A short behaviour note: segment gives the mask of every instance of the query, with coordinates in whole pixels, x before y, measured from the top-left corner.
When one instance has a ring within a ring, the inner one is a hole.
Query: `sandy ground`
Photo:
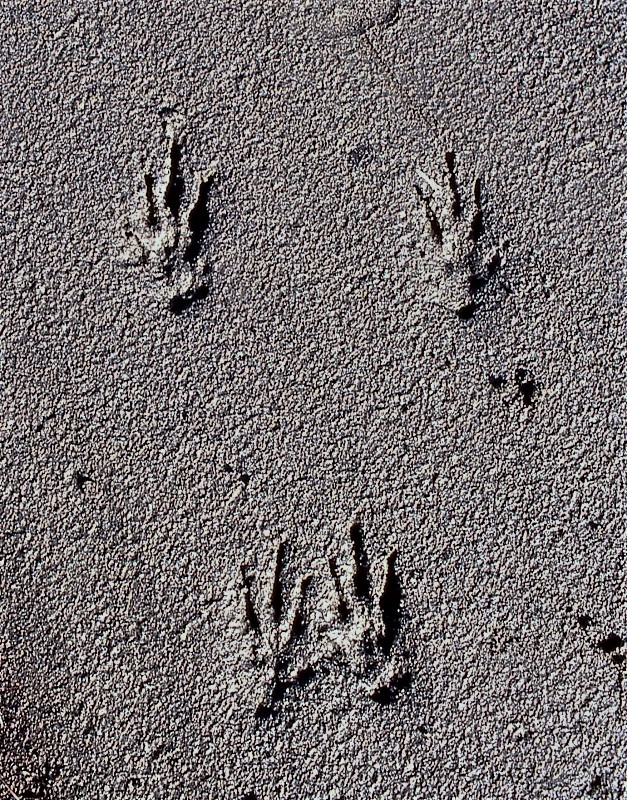
[[[0,347],[0,798],[218,798],[248,800],[283,798],[619,798],[627,795],[625,444],[625,12],[622,2],[555,3],[234,0],[225,3],[1,0],[2,52]]]

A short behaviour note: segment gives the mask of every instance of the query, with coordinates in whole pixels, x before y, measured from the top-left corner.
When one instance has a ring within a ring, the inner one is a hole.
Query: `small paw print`
[[[424,214],[432,245],[432,252],[438,265],[438,269],[434,278],[437,283],[435,295],[438,301],[453,312],[462,320],[467,321],[473,317],[480,303],[478,298],[506,261],[507,242],[501,242],[499,246],[491,245],[487,239],[483,199],[484,190],[481,178],[476,176],[472,187],[471,209],[466,212],[456,173],[456,161],[454,152],[448,150],[445,154],[446,174],[446,185],[439,184],[423,172],[418,172],[420,180],[415,186]]]
[[[523,367],[517,367],[514,373],[513,387],[515,387],[513,391],[506,392],[506,396],[510,405],[516,401],[521,400],[523,407],[528,408],[534,407],[541,393],[540,385],[534,375],[527,369]],[[491,387],[501,394],[509,384],[507,375],[501,371],[500,373],[489,375],[488,380]]]
[[[271,592],[268,603],[258,611],[253,600],[253,579],[245,565],[241,566],[245,614],[249,632],[253,638],[253,661],[262,668],[262,691],[257,703],[255,715],[258,719],[264,719],[275,715],[283,698],[290,687],[306,685],[315,676],[311,663],[298,661],[296,649],[305,629],[304,612],[305,597],[312,578],[308,575],[300,580],[296,597],[292,598],[285,585],[285,571],[288,545],[283,540],[277,546]]]
[[[595,622],[588,614],[581,614],[577,616],[577,621],[579,626],[589,639],[611,662],[623,671],[627,668],[627,641],[621,636],[615,632],[607,632],[600,638],[594,634]]]
[[[350,576],[341,575],[336,558],[329,558],[329,566],[337,600],[335,624],[331,626],[327,634],[333,643],[337,654],[365,686],[370,698],[382,704],[388,704],[394,700],[399,692],[410,684],[411,676],[403,663],[404,657],[394,658],[395,645],[400,630],[401,618],[402,591],[397,569],[397,554],[395,550],[390,552],[381,567],[378,581],[374,581],[365,545],[363,527],[357,520],[349,528],[353,559],[353,563]]]
[[[210,294],[210,268],[205,255],[205,238],[211,222],[209,207],[210,197],[216,182],[215,170],[193,177],[190,193],[184,176],[183,161],[185,142],[180,121],[169,117],[163,124],[168,144],[168,154],[162,176],[158,177],[149,173],[144,175],[145,205],[135,225],[126,225],[126,237],[136,247],[136,259],[159,279],[164,281],[169,297],[169,309],[177,316]],[[194,199],[188,202],[188,196]]]

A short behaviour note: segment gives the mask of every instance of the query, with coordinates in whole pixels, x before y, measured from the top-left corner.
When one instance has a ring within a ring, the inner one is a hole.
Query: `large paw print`
[[[257,610],[253,597],[253,576],[242,566],[244,608],[248,628],[253,644],[253,661],[264,669],[264,685],[256,710],[257,719],[277,715],[282,700],[290,687],[305,686],[321,676],[328,676],[339,669],[356,678],[366,689],[371,699],[381,704],[389,704],[411,682],[411,675],[404,665],[404,656],[395,658],[394,651],[399,628],[402,593],[396,570],[396,552],[391,552],[386,559],[378,588],[374,587],[364,543],[362,526],[356,522],[350,528],[353,557],[352,570],[340,569],[336,557],[329,558],[329,572],[334,600],[324,622],[315,627],[308,612],[313,576],[309,575],[293,582],[293,592],[286,591],[285,574],[287,547],[285,541],[278,545],[271,590],[268,601]]]
[[[439,184],[423,172],[418,172],[420,180],[415,186],[423,209],[432,244],[432,251],[439,266],[437,298],[463,320],[471,320],[480,303],[479,297],[500,268],[505,264],[507,243],[503,242],[498,246],[491,245],[486,235],[485,218],[483,206],[483,186],[480,178],[476,177],[473,184],[470,210],[466,210],[467,201],[462,198],[456,173],[455,153],[445,152],[446,173],[444,186]]]
[[[181,125],[175,119],[169,119],[163,124],[168,143],[168,153],[163,174],[159,177],[149,173],[144,176],[145,194],[145,207],[137,225],[127,226],[126,234],[139,250],[139,262],[155,272],[157,277],[165,281],[169,297],[169,308],[177,316],[209,295],[209,265],[204,257],[204,240],[210,224],[209,202],[211,191],[215,183],[215,172],[193,177],[192,191],[188,193],[182,165],[185,146],[184,138],[180,131]],[[190,203],[186,203],[189,194],[195,199]]]

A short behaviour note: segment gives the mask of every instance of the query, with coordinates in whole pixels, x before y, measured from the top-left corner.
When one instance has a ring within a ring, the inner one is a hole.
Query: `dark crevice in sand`
[[[174,140],[172,143],[170,154],[170,171],[169,180],[165,192],[164,200],[166,206],[171,212],[174,218],[178,221],[185,188],[184,182],[181,170],[182,151],[183,149],[181,144]]]
[[[187,263],[195,263],[200,253],[203,237],[209,226],[210,218],[208,209],[209,195],[214,182],[212,177],[208,180],[202,181],[199,188],[198,198],[189,215],[188,222],[188,226],[191,236],[190,241],[185,251],[183,258]]]
[[[370,572],[368,559],[364,544],[363,531],[361,523],[357,521],[352,524],[350,528],[350,536],[353,546],[354,568],[353,582],[357,599],[371,600]]]

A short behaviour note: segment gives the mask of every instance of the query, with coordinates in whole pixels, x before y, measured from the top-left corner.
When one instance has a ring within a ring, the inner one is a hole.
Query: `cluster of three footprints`
[[[262,695],[257,705],[256,716],[261,719],[276,715],[287,691],[292,687],[305,686],[318,678],[342,669],[366,684],[369,695],[376,702],[386,705],[394,700],[399,691],[409,685],[411,674],[392,656],[401,620],[401,587],[396,568],[396,552],[392,551],[386,558],[379,585],[375,588],[364,543],[363,528],[358,521],[349,528],[353,560],[348,576],[338,567],[337,557],[329,557],[327,579],[332,587],[333,605],[323,624],[314,627],[308,613],[313,576],[307,575],[297,581],[292,593],[286,590],[286,563],[288,548],[287,542],[280,542],[277,549],[270,593],[265,602],[255,595],[255,581],[246,566],[242,565],[244,611],[248,629],[253,641],[254,662],[263,668],[265,674]],[[296,596],[290,603],[290,594]]]

